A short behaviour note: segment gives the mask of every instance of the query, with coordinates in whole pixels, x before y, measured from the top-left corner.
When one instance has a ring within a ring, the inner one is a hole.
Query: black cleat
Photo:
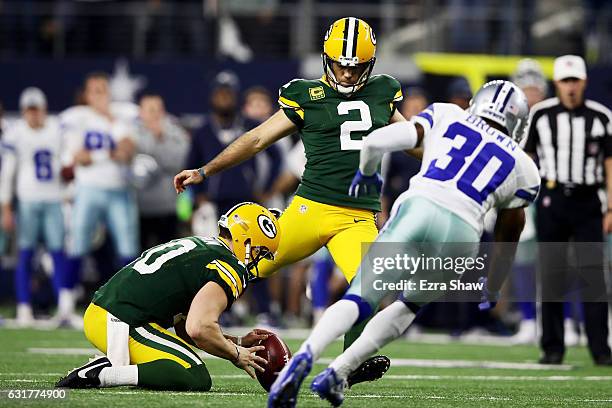
[[[541,364],[554,365],[558,365],[562,364],[563,358],[563,354],[559,353],[546,353],[539,359],[538,363]]]
[[[603,356],[598,356],[594,358],[594,361],[597,366],[612,366],[612,357],[611,357],[607,355],[601,355]]]
[[[111,367],[112,365],[109,359],[105,356],[97,357],[92,359],[86,364],[71,371],[57,382],[55,386],[57,388],[95,388],[100,387],[99,375],[103,368]]]
[[[385,356],[373,356],[364,362],[348,376],[347,381],[349,388],[358,383],[375,381],[383,377],[390,367],[390,359]]]

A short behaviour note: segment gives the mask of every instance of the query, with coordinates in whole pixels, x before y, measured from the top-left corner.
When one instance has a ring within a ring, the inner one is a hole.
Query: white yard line
[[[414,367],[437,368],[475,368],[498,369],[537,370],[546,370],[565,371],[570,370],[574,367],[566,364],[560,365],[547,365],[531,363],[510,362],[488,361],[462,360],[424,359],[405,359],[399,358],[391,360],[391,365],[397,367]],[[28,353],[54,355],[93,355],[100,352],[92,348],[36,348],[27,348]],[[211,355],[203,352],[198,352],[199,356],[205,359],[217,359],[217,357]],[[318,363],[323,364],[329,364],[332,360],[328,358],[319,359]]]
[[[53,355],[87,355],[91,356],[97,353],[100,354],[100,351],[92,348],[65,348],[43,347],[32,347],[27,349],[28,353],[38,354]]]
[[[351,394],[347,396],[347,400],[360,399],[402,399],[425,400],[447,400],[494,401],[512,401],[512,398],[507,397],[483,396],[450,396],[428,395],[390,394]],[[161,392],[148,391],[149,394],[159,393],[160,395],[181,396],[197,396],[202,398],[209,397],[217,397],[254,396],[254,393],[234,392],[177,392],[159,391]],[[104,390],[98,390],[99,393],[118,395],[144,395],[144,391],[114,390],[106,389]],[[589,402],[594,403],[607,402],[612,402],[612,399],[581,399],[577,400],[571,399],[566,400],[572,402]],[[315,399],[319,398],[315,395],[305,394],[300,396],[300,398]],[[239,377],[234,375],[229,375],[225,376],[215,376],[215,378],[230,378]],[[35,382],[28,380],[12,380],[16,382]],[[546,397],[538,399],[545,401],[552,400]],[[567,399],[559,399],[553,399],[558,402],[564,401]],[[260,394],[262,398],[266,398],[266,394]],[[612,377],[604,377],[611,381]],[[533,377],[538,379],[542,379],[539,377]]]
[[[548,365],[532,363],[506,362],[493,361],[463,360],[426,359],[413,359],[395,358],[391,360],[391,367],[413,367],[436,368],[475,368],[498,369],[536,370],[561,370],[565,371],[573,369],[573,366],[565,364],[559,365]],[[317,363],[329,364],[333,360],[322,358]]]
[[[452,380],[489,381],[551,381],[555,382],[564,381],[591,381],[595,382],[604,381],[612,381],[612,376],[528,376],[470,375],[402,375],[388,374],[383,378],[386,380]],[[63,375],[66,373],[0,373],[0,377],[54,377]],[[212,374],[214,379],[247,379],[246,374],[220,374],[216,375]],[[24,379],[19,378],[17,379],[3,379],[3,381],[10,382],[39,382],[42,380]]]
[[[0,377],[5,376],[15,376],[19,377],[24,376],[50,376],[65,375],[66,373],[67,372],[61,373],[25,373],[21,372],[17,373],[11,372],[0,372]]]
[[[408,343],[430,344],[458,344],[481,345],[507,347],[509,343],[508,337],[489,334],[485,332],[476,331],[467,333],[459,337],[436,333],[423,333],[413,334],[402,339]],[[310,334],[312,329],[304,328],[285,329],[269,328],[267,329],[275,333],[285,340],[305,340]],[[44,330],[54,330],[57,328],[42,320],[37,323],[33,329]],[[6,324],[2,327],[5,329],[11,329],[22,330],[15,325],[13,319],[5,319]],[[229,331],[237,333],[252,331],[252,327],[231,327]],[[62,329],[66,331],[72,329]]]
[[[384,380],[469,380],[480,381],[484,380],[489,381],[534,381],[538,380],[549,381],[574,381],[578,380],[589,381],[612,381],[612,376],[503,376],[493,375],[489,376],[485,375],[398,375],[388,374],[384,376]]]
[[[351,394],[347,395],[347,401],[358,399],[401,399],[424,400],[440,400],[463,401],[467,400],[472,401],[512,401],[514,398],[482,395],[483,396],[450,396],[428,395],[392,394]],[[254,393],[230,392],[215,392],[214,391],[201,393],[195,392],[158,392],[161,394],[175,396],[197,396],[201,397],[236,396],[254,396]],[[578,399],[554,398],[554,401],[559,402],[565,401],[574,402],[591,402],[595,403],[604,402],[612,402],[612,399]],[[143,395],[143,391],[130,391],[124,390],[118,391],[108,390],[104,390],[103,393],[122,395]],[[310,394],[300,395],[300,399],[320,399],[317,395]],[[537,399],[543,401],[552,401],[553,399],[546,397]],[[266,394],[261,394],[262,399],[266,397]]]

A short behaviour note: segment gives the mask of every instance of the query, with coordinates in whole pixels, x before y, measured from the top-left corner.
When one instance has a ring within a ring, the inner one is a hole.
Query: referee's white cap
[[[570,78],[587,79],[586,65],[584,60],[582,57],[574,55],[564,55],[555,59],[554,64],[554,68],[553,79],[556,81]]]

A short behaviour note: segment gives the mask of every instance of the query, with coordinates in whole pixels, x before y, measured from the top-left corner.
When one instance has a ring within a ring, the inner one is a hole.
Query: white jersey
[[[61,169],[60,158],[62,150],[62,141],[59,123],[57,119],[49,117],[41,129],[33,129],[22,118],[14,123],[4,135],[3,140],[4,151],[1,178],[0,199],[1,203],[10,203],[15,193],[19,200],[26,201],[60,201],[62,197]],[[15,175],[17,181],[13,190]]]
[[[489,126],[482,118],[472,115],[453,104],[435,103],[413,118],[413,122],[420,124],[425,131],[424,145],[424,154],[420,171],[410,180],[410,189],[401,197],[419,196],[424,197],[453,212],[475,228],[478,233],[482,233],[484,216],[490,208],[505,209],[523,207],[535,201],[540,185],[540,175],[534,162],[516,143],[503,133]]]
[[[90,151],[93,162],[87,166],[75,165],[75,179],[77,186],[85,186],[106,189],[121,189],[127,186],[126,176],[127,166],[116,161],[111,158],[111,152],[119,141],[127,137],[133,138],[132,124],[125,120],[117,119],[111,122],[108,118],[98,113],[88,106],[78,106],[67,109],[60,115],[66,149],[63,160],[66,165],[72,164],[74,154],[81,149],[86,149]]]

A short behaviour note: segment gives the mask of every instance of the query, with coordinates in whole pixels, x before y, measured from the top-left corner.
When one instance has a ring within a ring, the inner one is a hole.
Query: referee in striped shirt
[[[587,79],[585,62],[580,56],[564,55],[554,61],[554,80],[557,96],[538,103],[532,108],[529,132],[525,150],[538,161],[542,178],[542,185],[537,207],[537,226],[538,242],[566,243],[571,240],[575,242],[604,242],[604,232],[612,232],[612,114],[607,108],[596,102],[583,98]],[[597,365],[612,365],[611,351],[608,342],[608,304],[606,300],[602,245],[583,244],[577,247],[577,271],[570,274],[566,273],[569,261],[558,254],[567,254],[567,246],[556,244],[554,253],[545,246],[541,246],[542,329],[541,345],[543,353],[539,363],[550,364],[561,364],[565,353],[563,299],[565,293],[569,292],[577,278],[589,284],[582,285],[581,294],[584,313],[584,322],[591,356]],[[607,185],[608,210],[604,213],[598,192]],[[593,287],[597,292],[597,296],[593,296]]]

